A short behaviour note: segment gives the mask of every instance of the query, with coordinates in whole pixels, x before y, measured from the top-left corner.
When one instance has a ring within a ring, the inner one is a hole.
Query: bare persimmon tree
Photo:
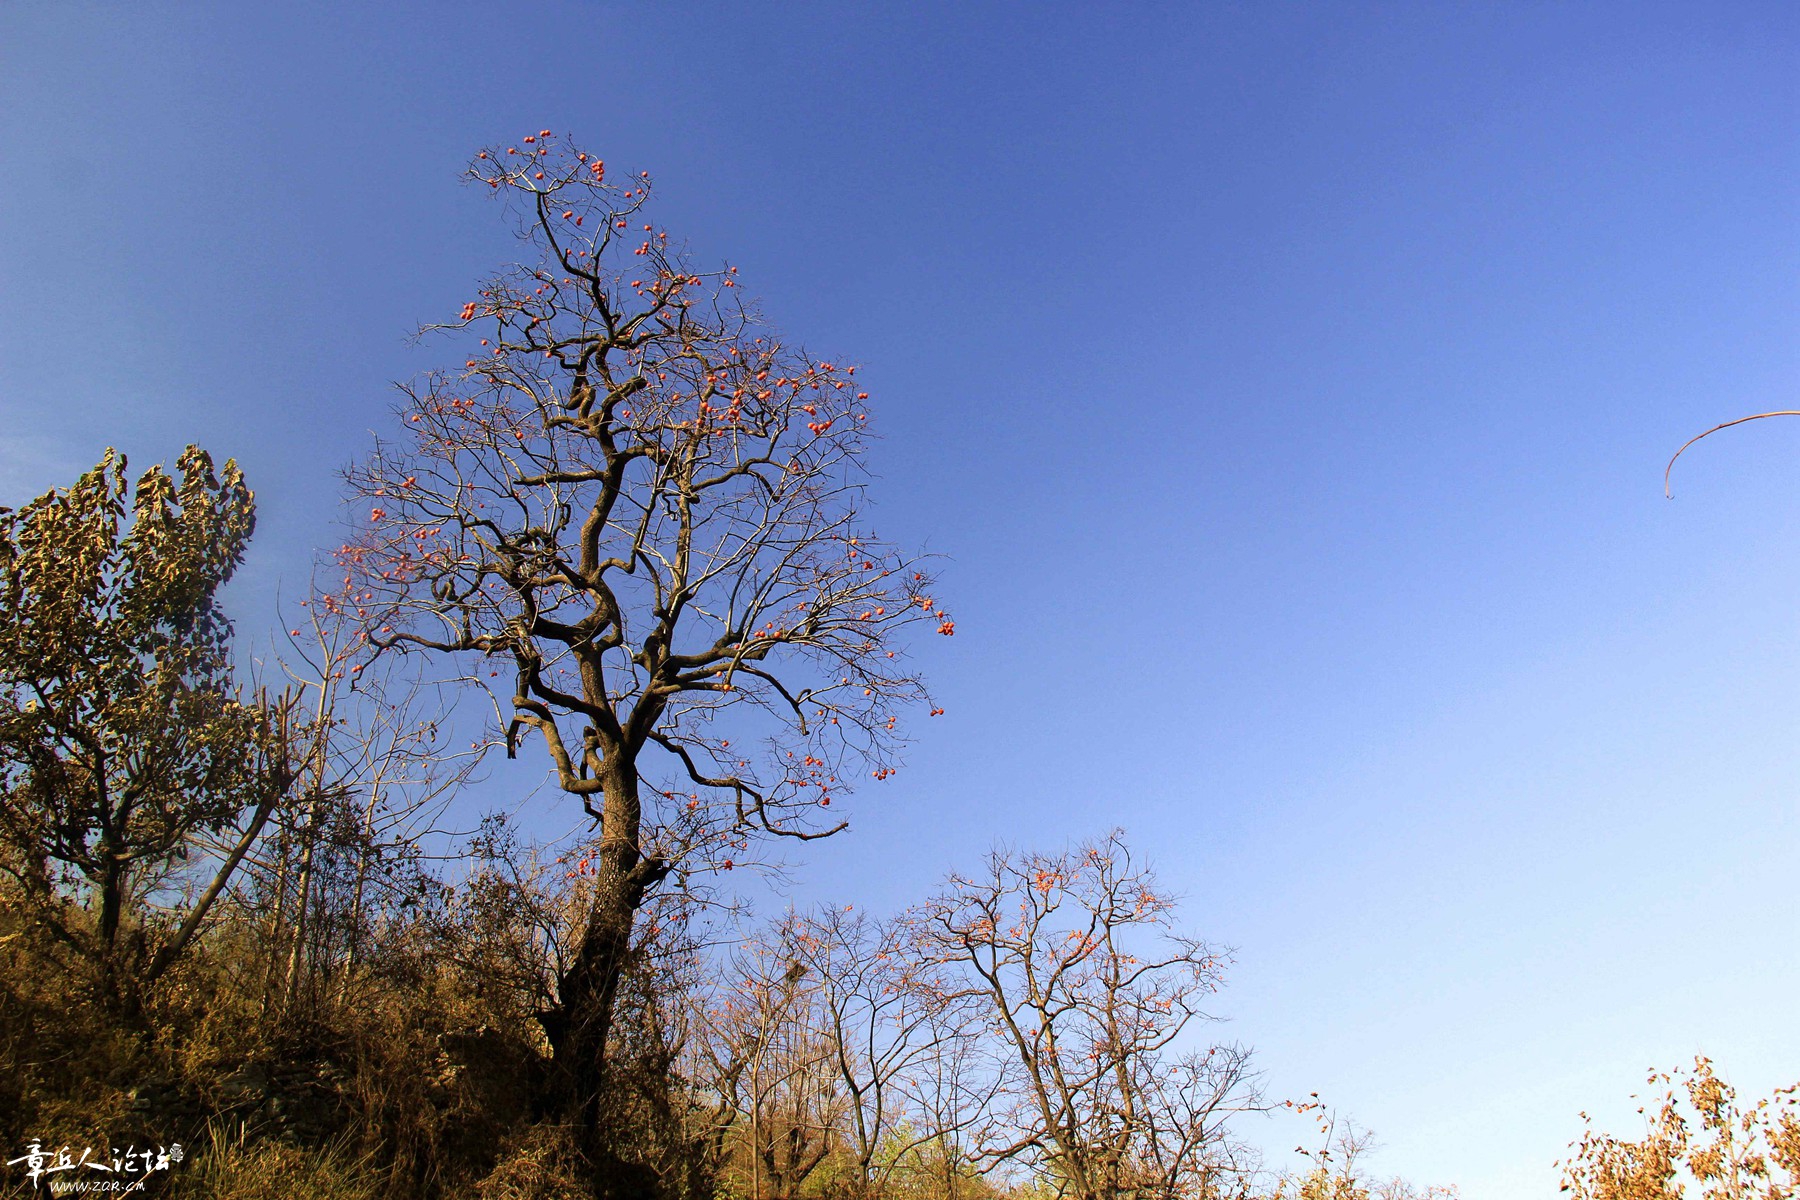
[[[468,177],[504,199],[528,253],[492,278],[444,329],[467,339],[461,365],[404,388],[402,438],[384,443],[349,477],[366,519],[343,553],[361,585],[356,595],[374,647],[452,656],[490,686],[509,757],[534,739],[553,765],[555,782],[599,824],[591,911],[544,1023],[567,1108],[605,1158],[600,1116],[609,1026],[635,916],[653,891],[697,871],[732,869],[760,838],[822,838],[845,827],[829,807],[856,779],[893,773],[900,710],[926,698],[900,637],[918,625],[954,632],[919,561],[870,532],[863,517],[868,407],[852,367],[818,359],[784,341],[741,299],[734,267],[702,270],[644,215],[651,186],[648,174],[616,179],[600,161],[545,130],[475,156]]]
[[[1026,1164],[1062,1182],[1061,1194],[1080,1200],[1163,1200],[1212,1195],[1241,1174],[1225,1132],[1228,1117],[1259,1104],[1246,1050],[1232,1045],[1200,1045],[1192,1035],[1210,1019],[1201,1007],[1220,984],[1224,953],[1174,930],[1175,903],[1114,833],[1061,854],[993,852],[979,875],[951,875],[943,891],[915,917],[939,961],[965,975],[968,995],[984,998],[998,1040],[1015,1067],[1004,1131],[982,1151],[989,1165]]]

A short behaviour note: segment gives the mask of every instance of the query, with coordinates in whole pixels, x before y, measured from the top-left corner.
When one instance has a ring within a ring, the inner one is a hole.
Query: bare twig
[[[1716,432],[1741,424],[1770,417],[1800,416],[1800,410],[1779,410],[1750,415],[1719,424],[1691,438],[1680,447],[1670,459],[1665,469],[1665,497],[1672,498],[1670,476],[1676,461],[1692,445]]]

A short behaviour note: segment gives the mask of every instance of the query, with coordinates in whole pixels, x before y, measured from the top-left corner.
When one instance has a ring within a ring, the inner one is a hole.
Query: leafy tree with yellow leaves
[[[230,662],[231,626],[217,604],[217,591],[236,571],[254,526],[254,499],[234,461],[217,474],[207,453],[191,445],[178,459],[179,479],[154,466],[129,487],[125,457],[111,452],[66,491],[51,490],[17,510],[0,509],[0,850],[0,899],[18,915],[7,923],[40,936],[44,951],[93,984],[99,999],[123,1014],[134,1012],[146,987],[164,973],[193,938],[294,777],[287,750],[288,705],[243,697]]]
[[[1739,1106],[1735,1089],[1718,1077],[1709,1059],[1697,1056],[1692,1072],[1652,1073],[1648,1081],[1665,1089],[1652,1110],[1647,1105],[1645,1137],[1635,1143],[1587,1128],[1574,1147],[1574,1156],[1565,1166],[1563,1191],[1580,1200],[1669,1200],[1691,1196],[1714,1200],[1790,1200],[1800,1194],[1800,1084],[1781,1089],[1747,1107]]]

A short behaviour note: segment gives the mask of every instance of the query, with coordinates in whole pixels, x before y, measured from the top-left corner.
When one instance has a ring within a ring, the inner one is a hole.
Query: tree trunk
[[[376,817],[382,793],[382,786],[378,782],[370,787],[357,853],[357,861],[348,922],[348,941],[340,979],[338,999],[341,1004],[348,1001],[355,971],[361,957],[363,937],[362,930],[373,849],[376,836]]]
[[[274,849],[273,890],[274,900],[270,913],[267,933],[263,939],[266,957],[262,965],[263,982],[261,1003],[263,1016],[268,1017],[276,1010],[277,976],[281,960],[280,948],[283,943],[287,918],[291,840],[285,821],[279,823]]]
[[[114,1014],[133,1022],[139,1014],[135,972],[126,960],[130,939],[120,936],[124,920],[127,881],[125,856],[111,839],[102,840],[99,852],[103,863],[98,888],[97,929],[99,981],[103,1002]]]
[[[321,812],[325,799],[328,742],[325,732],[329,727],[332,711],[329,692],[322,686],[315,721],[315,743],[309,756],[313,770],[313,785],[304,817],[294,920],[294,936],[281,993],[281,1008],[284,1014],[291,1013],[297,1000],[306,964],[307,941],[311,933],[310,925],[315,857]]]
[[[297,1001],[306,962],[307,939],[310,935],[309,920],[311,913],[313,876],[320,803],[320,793],[316,785],[303,821],[293,924],[293,934],[280,995],[280,1008],[285,1015],[291,1013]]]
[[[664,864],[644,859],[638,848],[641,815],[637,775],[632,764],[613,765],[605,777],[602,839],[595,866],[596,887],[583,934],[569,968],[559,980],[558,1010],[543,1023],[552,1046],[557,1090],[556,1105],[577,1131],[597,1196],[620,1200],[654,1196],[656,1188],[654,1173],[630,1160],[630,1130],[622,1126],[617,1106],[611,1103],[609,1044],[619,986],[631,948],[635,917],[649,889],[667,873]]]

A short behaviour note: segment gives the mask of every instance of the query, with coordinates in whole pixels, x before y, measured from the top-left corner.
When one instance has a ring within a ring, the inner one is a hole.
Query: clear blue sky
[[[313,548],[333,541],[335,475],[387,421],[388,385],[442,356],[405,340],[416,323],[451,315],[510,244],[490,203],[455,180],[474,147],[548,125],[657,180],[662,217],[705,257],[731,259],[779,325],[817,351],[863,362],[879,399],[882,530],[943,552],[959,636],[926,647],[946,717],[927,724],[906,772],[860,799],[852,836],[814,848],[797,895],[899,905],[998,839],[1048,846],[1122,824],[1156,857],[1199,931],[1241,949],[1223,1004],[1279,1097],[1317,1091],[1381,1136],[1380,1166],[1489,1200],[1554,1193],[1556,1160],[1585,1108],[1624,1126],[1643,1070],[1707,1052],[1749,1090],[1800,1079],[1800,419],[1732,429],[1689,453],[1665,502],[1659,472],[1674,446],[1720,419],[1800,403],[1800,8],[1776,4],[1233,5],[89,4],[70,1],[0,7],[0,503],[69,481],[112,443],[146,465],[195,440],[242,461],[262,501],[259,538],[233,601],[245,636],[267,638],[277,586],[299,590]]]

